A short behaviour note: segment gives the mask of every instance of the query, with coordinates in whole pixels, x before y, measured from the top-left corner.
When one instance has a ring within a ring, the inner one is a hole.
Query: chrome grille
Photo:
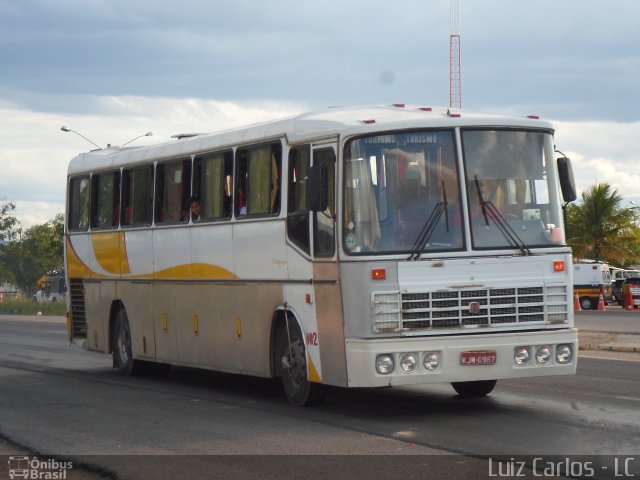
[[[411,292],[377,292],[372,294],[372,316],[374,332],[407,331],[430,329],[444,329],[512,324],[517,325],[528,325],[534,322],[562,323],[568,319],[567,285],[552,285],[550,286],[531,286],[508,288],[467,289]]]

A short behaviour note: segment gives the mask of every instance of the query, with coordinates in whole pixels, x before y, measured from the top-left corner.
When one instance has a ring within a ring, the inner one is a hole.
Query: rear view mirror
[[[557,163],[560,183],[563,198],[565,202],[571,202],[575,201],[577,197],[573,173],[571,163],[569,158],[563,156],[557,159]]]

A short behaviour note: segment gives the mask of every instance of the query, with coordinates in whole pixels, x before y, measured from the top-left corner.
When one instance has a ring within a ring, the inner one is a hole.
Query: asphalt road
[[[575,312],[575,325],[582,330],[590,330],[621,333],[631,333],[640,334],[640,310],[628,311],[619,306],[607,306],[605,311],[592,310]]]
[[[640,475],[640,364],[635,356],[621,356],[606,360],[581,357],[577,376],[567,377],[501,381],[492,395],[482,399],[458,399],[449,385],[373,390],[334,390],[322,407],[299,409],[286,404],[276,383],[266,380],[187,369],[174,369],[169,374],[138,378],[121,377],[112,370],[109,356],[86,352],[67,342],[64,323],[34,318],[0,317],[0,436],[9,445],[31,453],[65,459],[87,466],[94,477],[125,478],[377,478],[489,478],[516,471],[522,460],[538,471],[525,470],[525,478],[539,478],[541,465],[560,465],[581,470],[582,478],[621,478],[617,474]],[[586,312],[577,316],[579,322],[593,320],[603,312]],[[564,473],[558,466],[545,473]],[[608,322],[607,317],[593,321]]]

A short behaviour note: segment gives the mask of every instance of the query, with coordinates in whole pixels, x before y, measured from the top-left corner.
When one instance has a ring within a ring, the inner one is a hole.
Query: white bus
[[[69,164],[67,189],[66,260],[69,335],[90,350],[112,353],[114,366],[129,375],[143,372],[153,363],[189,366],[263,377],[280,377],[288,400],[297,406],[322,402],[328,385],[343,387],[378,387],[448,382],[462,396],[488,395],[498,379],[574,374],[577,367],[577,334],[573,326],[571,253],[564,238],[561,191],[566,201],[575,199],[570,164],[564,157],[554,161],[553,126],[534,117],[516,118],[395,105],[365,108],[338,108],[211,134],[177,135],[174,140],[154,146],[102,149],[78,155]],[[198,217],[189,214],[192,202],[201,203]]]

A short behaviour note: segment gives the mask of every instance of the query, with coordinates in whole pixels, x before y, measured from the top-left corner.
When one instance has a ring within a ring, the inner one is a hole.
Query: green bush
[[[34,315],[36,315],[40,311],[42,315],[55,316],[66,315],[66,306],[64,302],[46,303],[37,303],[30,299],[24,298],[18,298],[16,299],[4,299],[0,304],[0,314]]]

